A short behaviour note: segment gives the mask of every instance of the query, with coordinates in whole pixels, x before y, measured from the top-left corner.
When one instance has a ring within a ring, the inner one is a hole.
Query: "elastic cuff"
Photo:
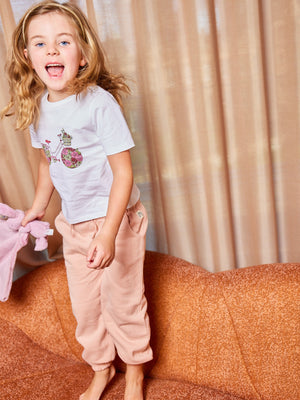
[[[108,368],[113,364],[111,363],[105,363],[107,364],[93,365],[91,366],[93,370],[94,371],[96,372],[104,370]]]

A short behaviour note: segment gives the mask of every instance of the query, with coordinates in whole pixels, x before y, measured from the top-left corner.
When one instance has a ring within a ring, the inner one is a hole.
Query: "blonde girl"
[[[59,3],[55,1],[44,1],[30,8],[20,21],[13,35],[12,49],[7,68],[9,79],[11,99],[2,115],[15,115],[16,128],[24,130],[29,127],[33,147],[40,149],[40,159],[36,192],[31,208],[25,214],[23,225],[33,220],[43,218],[55,187],[61,196],[62,210],[55,220],[56,227],[63,237],[64,256],[73,311],[77,321],[76,338],[84,348],[83,357],[94,371],[94,379],[79,400],[98,400],[115,374],[113,363],[116,352],[127,365],[125,377],[126,381],[124,400],[143,400],[143,364],[152,359],[152,351],[149,344],[150,330],[143,281],[143,267],[147,221],[147,214],[139,199],[139,191],[133,180],[132,168],[129,150],[134,144],[120,108],[122,92],[129,92],[122,76],[114,76],[107,69],[104,55],[95,33],[81,10],[71,3]]]

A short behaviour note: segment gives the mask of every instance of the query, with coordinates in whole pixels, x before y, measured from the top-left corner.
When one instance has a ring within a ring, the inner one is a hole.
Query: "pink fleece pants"
[[[86,255],[91,241],[101,229],[106,217],[72,225],[68,223],[61,212],[55,222],[57,230],[62,234],[65,263],[73,312],[77,321],[76,338],[84,349],[82,356],[85,361],[91,365],[95,372],[107,368],[113,361],[117,352],[120,358],[127,364],[135,365],[144,363],[152,359],[152,351],[149,344],[150,336],[150,327],[147,312],[147,303],[144,293],[143,268],[145,249],[145,238],[148,222],[147,215],[142,203],[138,202],[135,206],[127,210],[123,218],[116,240],[115,258],[110,266],[104,269],[91,269],[87,267]]]

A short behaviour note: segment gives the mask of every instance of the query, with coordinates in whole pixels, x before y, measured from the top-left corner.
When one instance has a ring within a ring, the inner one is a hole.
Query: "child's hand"
[[[87,267],[92,268],[99,269],[108,267],[114,259],[115,251],[115,238],[110,236],[103,233],[100,233],[92,242],[89,248],[87,255]]]
[[[44,210],[40,211],[39,210],[35,210],[31,208],[32,209],[30,209],[26,211],[23,219],[21,223],[22,226],[26,226],[26,224],[36,219],[41,219],[44,217],[45,213],[45,211]]]

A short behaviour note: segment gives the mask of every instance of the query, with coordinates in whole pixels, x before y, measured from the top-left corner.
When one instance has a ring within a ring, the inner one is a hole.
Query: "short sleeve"
[[[29,129],[31,140],[32,147],[37,148],[42,148],[42,146],[37,133],[34,128],[32,124],[31,126],[30,124]]]
[[[100,107],[96,107],[96,112],[97,134],[99,136],[105,152],[108,155],[112,155],[129,149],[134,147],[134,142],[131,134],[125,119],[119,105],[109,93]]]

